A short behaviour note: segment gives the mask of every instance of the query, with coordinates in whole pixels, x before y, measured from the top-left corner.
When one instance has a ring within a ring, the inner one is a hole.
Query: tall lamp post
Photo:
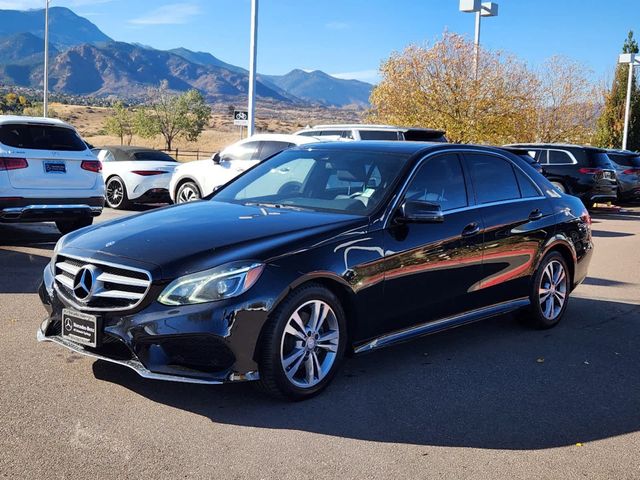
[[[479,51],[480,37],[481,17],[493,17],[498,15],[498,4],[494,2],[481,2],[481,0],[460,0],[459,5],[459,11],[467,13],[475,13],[475,24],[474,47],[474,57],[473,62],[474,74],[474,78],[477,79]]]
[[[43,110],[43,117],[48,117],[48,76],[49,70],[48,66],[49,54],[49,6],[50,0],[45,0],[45,15],[44,54],[44,75]]]
[[[248,114],[249,118],[248,127],[248,138],[255,134],[255,99],[256,95],[255,91],[256,83],[257,44],[258,14],[258,0],[251,0],[251,28],[249,74],[248,105]]]
[[[628,131],[629,125],[630,111],[631,95],[633,80],[633,70],[635,66],[640,66],[640,56],[632,53],[619,54],[618,64],[628,64],[629,66],[627,87],[625,109],[624,125],[622,147],[623,151],[627,149]]]

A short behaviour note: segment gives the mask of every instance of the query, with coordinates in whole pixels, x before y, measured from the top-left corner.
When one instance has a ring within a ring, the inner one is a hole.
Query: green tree
[[[105,120],[105,130],[110,134],[119,137],[121,145],[124,145],[125,138],[127,142],[127,146],[131,144],[134,127],[133,114],[128,108],[126,108],[122,102],[118,101],[113,105],[113,114]]]
[[[190,90],[182,94],[177,95],[169,91],[167,82],[163,81],[159,87],[151,90],[148,103],[139,109],[135,118],[135,133],[145,138],[150,138],[160,134],[164,137],[166,149],[171,151],[174,139],[181,138],[191,141],[197,140],[207,124],[211,114],[211,109],[206,103],[201,93],[196,90]]]
[[[624,125],[624,118],[629,66],[620,64],[616,68],[611,89],[605,92],[605,104],[597,123],[597,129],[594,142],[599,146],[607,148],[621,148]],[[632,78],[631,105],[627,148],[633,150],[640,150],[640,91],[635,72]],[[633,31],[630,31],[623,45],[622,53],[639,53],[638,43],[634,38]]]

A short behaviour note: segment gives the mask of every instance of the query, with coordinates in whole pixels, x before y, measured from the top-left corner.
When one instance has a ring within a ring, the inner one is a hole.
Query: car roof
[[[508,153],[508,150],[499,147],[483,145],[463,144],[456,144],[437,142],[414,141],[408,142],[367,140],[365,141],[346,142],[342,141],[331,141],[316,143],[310,145],[296,148],[307,148],[313,150],[322,149],[343,151],[364,152],[415,155],[423,155],[431,151],[466,150],[482,150],[490,152],[503,153]]]
[[[581,145],[565,143],[517,143],[513,144],[504,145],[504,147],[511,148],[534,148],[557,149],[578,149],[603,152],[606,152],[606,150],[598,147],[585,145]]]
[[[114,145],[104,145],[106,146],[96,147],[94,148],[99,149],[117,150],[128,153],[132,153],[144,151],[162,152],[159,150],[147,147],[132,146]]]
[[[389,125],[379,124],[325,124],[321,125],[317,125],[308,127],[300,131],[326,130],[327,129],[364,129],[377,130],[408,131],[421,131],[435,133],[437,132],[442,134],[446,133],[443,130],[437,129],[413,127],[406,127]]]
[[[623,155],[632,156],[639,156],[640,152],[630,151],[631,150],[613,149],[606,149],[606,153],[611,153]]]
[[[5,115],[0,115],[0,125],[5,124],[34,124],[45,125],[58,126],[70,128],[74,128],[73,126],[61,120],[53,118],[39,117],[27,116]]]

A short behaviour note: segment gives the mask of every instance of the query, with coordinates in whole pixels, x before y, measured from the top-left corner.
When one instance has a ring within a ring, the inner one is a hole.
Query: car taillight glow
[[[640,174],[640,168],[631,168],[623,171],[623,174]]]
[[[14,170],[28,168],[28,163],[26,159],[22,158],[5,157],[0,159],[0,170]]]
[[[164,174],[169,173],[169,172],[157,170],[136,170],[131,172],[142,176],[150,176]]]
[[[600,168],[580,168],[579,171],[579,173],[584,174],[596,174],[601,173],[604,171]]]
[[[82,161],[81,164],[81,168],[85,170],[93,172],[98,173],[102,171],[102,165],[100,161]]]

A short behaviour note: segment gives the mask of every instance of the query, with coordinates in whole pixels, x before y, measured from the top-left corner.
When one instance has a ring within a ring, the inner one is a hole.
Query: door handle
[[[467,237],[475,235],[479,233],[480,231],[480,226],[477,222],[473,222],[469,224],[463,229],[463,230],[461,234],[463,237]]]
[[[541,210],[539,209],[535,209],[530,213],[529,217],[528,217],[530,221],[533,221],[541,219],[543,216],[543,214]]]

